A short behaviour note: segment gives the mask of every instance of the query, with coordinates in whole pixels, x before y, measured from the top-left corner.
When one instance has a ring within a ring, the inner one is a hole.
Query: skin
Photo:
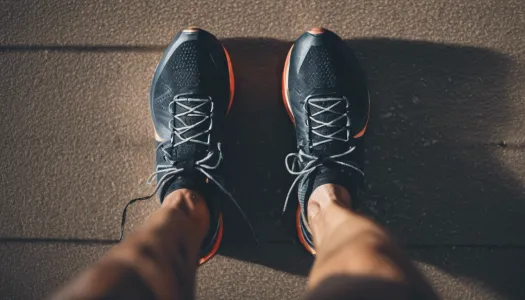
[[[392,287],[389,294],[379,292],[376,297],[371,299],[410,299],[414,297],[418,299],[438,299],[431,287],[413,265],[395,241],[386,230],[367,218],[357,213],[351,209],[351,197],[346,189],[339,185],[327,184],[317,187],[310,197],[308,205],[308,216],[317,254],[315,262],[310,274],[308,288],[312,291],[327,283],[332,278],[338,278],[338,280],[357,281],[361,284],[373,283],[380,286]],[[361,290],[368,296],[374,295],[379,289],[373,287]]]
[[[199,259],[199,249],[209,227],[209,213],[205,201],[198,193],[184,189],[179,189],[166,196],[161,207],[151,215],[144,225],[111,250],[96,264],[87,269],[55,295],[51,299],[98,299],[106,297],[123,299],[194,299],[196,271]]]
[[[181,189],[170,193],[165,199],[161,207],[147,220],[143,226],[110,251],[96,264],[87,269],[59,291],[51,299],[99,299],[104,297],[127,299],[194,299],[196,272],[198,265],[200,246],[209,228],[209,213],[204,200],[199,194],[191,190]],[[436,299],[433,291],[388,233],[370,220],[350,210],[352,199],[345,189],[339,185],[326,184],[317,188],[310,197],[308,215],[313,234],[317,255],[308,283],[308,299],[347,299],[350,293],[353,299],[428,299]],[[377,290],[385,293],[374,296]]]

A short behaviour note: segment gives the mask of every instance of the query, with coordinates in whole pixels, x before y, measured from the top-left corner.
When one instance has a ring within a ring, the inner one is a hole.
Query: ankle
[[[347,189],[342,186],[335,184],[325,184],[316,188],[312,193],[309,199],[307,213],[310,227],[314,237],[315,243],[319,244],[323,238],[325,236],[340,226],[342,222],[347,220],[347,216],[351,211],[352,204],[350,195]]]
[[[166,195],[162,203],[162,208],[178,213],[181,213],[187,217],[191,225],[204,235],[208,231],[210,224],[210,213],[205,200],[201,195],[194,191],[187,189],[178,189]]]
[[[335,184],[325,184],[316,188],[312,193],[308,201],[308,215],[309,219],[315,219],[317,215],[323,211],[328,207],[335,204],[350,210],[352,204],[350,195],[347,189],[342,186]]]

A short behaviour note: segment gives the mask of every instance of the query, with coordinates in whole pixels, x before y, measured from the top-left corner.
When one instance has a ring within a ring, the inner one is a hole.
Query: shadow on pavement
[[[381,39],[357,39],[347,41],[355,51],[368,78],[372,104],[371,120],[366,143],[367,190],[363,199],[368,209],[412,250],[426,252],[416,257],[451,273],[465,275],[482,281],[501,294],[515,295],[523,292],[515,280],[509,282],[484,267],[484,261],[463,260],[462,255],[471,256],[469,251],[454,256],[454,263],[448,263],[442,250],[432,250],[436,247],[490,248],[497,249],[525,243],[518,224],[524,225],[523,188],[502,165],[498,158],[511,148],[497,137],[511,121],[506,88],[512,60],[488,49],[412,41]],[[269,39],[227,39],[224,43],[231,55],[236,77],[236,98],[228,125],[229,136],[225,142],[225,151],[228,186],[247,213],[262,244],[256,248],[244,221],[230,203],[225,203],[225,241],[221,250],[222,255],[253,262],[295,274],[306,275],[313,260],[296,241],[293,206],[283,217],[280,212],[293,177],[285,171],[284,156],[295,149],[294,127],[288,118],[281,101],[281,77],[284,60],[291,43]],[[510,258],[502,261],[495,271],[505,270],[523,273]]]

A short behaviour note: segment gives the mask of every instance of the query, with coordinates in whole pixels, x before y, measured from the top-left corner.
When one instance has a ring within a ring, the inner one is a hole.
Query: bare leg
[[[81,274],[52,298],[57,299],[98,299],[106,297],[124,299],[193,299],[195,292],[195,279],[199,258],[199,249],[209,226],[209,213],[204,199],[196,193],[186,189],[181,189],[173,192],[166,197],[162,205],[147,221],[142,227],[113,249],[96,264]]]
[[[308,214],[317,253],[317,257],[310,275],[308,299],[346,299],[350,296],[354,299],[436,299],[435,294],[389,234],[383,229],[370,220],[356,213],[351,210],[351,198],[346,189],[338,185],[326,184],[317,188],[310,197],[308,204]]]

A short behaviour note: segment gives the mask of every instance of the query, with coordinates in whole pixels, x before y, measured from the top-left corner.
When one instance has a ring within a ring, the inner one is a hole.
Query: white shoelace
[[[348,142],[350,138],[350,132],[351,120],[347,113],[341,113],[334,110],[333,109],[341,105],[345,105],[345,110],[348,111],[349,102],[345,97],[339,98],[335,97],[321,98],[308,97],[305,101],[303,108],[308,114],[307,106],[318,109],[318,111],[308,116],[308,119],[311,123],[311,133],[325,139],[316,142],[311,145],[312,148],[329,142],[336,141]],[[316,118],[325,113],[331,113],[337,116],[330,121],[328,122]],[[338,129],[328,135],[322,134],[319,130],[325,127],[330,128],[334,128],[341,127]],[[345,126],[343,126],[336,124],[341,120],[345,120]],[[343,138],[338,136],[341,132],[345,132],[347,135]],[[318,103],[326,103],[330,104],[325,107]]]
[[[185,171],[185,169],[175,167],[176,161],[172,160],[170,150],[183,144],[192,142],[209,146],[211,138],[210,133],[213,126],[213,113],[214,105],[211,98],[202,99],[182,97],[184,95],[179,95],[174,97],[173,101],[169,105],[169,111],[174,115],[174,106],[177,105],[187,110],[179,114],[175,114],[173,120],[170,121],[169,126],[173,133],[170,140],[161,143],[157,146],[156,151],[160,148],[163,153],[164,159],[168,164],[158,165],[156,171],[151,174],[148,179],[147,184],[152,184],[158,174],[165,173],[158,181],[154,190],[150,195],[133,199],[127,203],[123,211],[122,216],[120,236],[120,240],[123,240],[127,209],[134,202],[151,199],[171,178]],[[209,152],[206,157],[194,163],[194,169],[202,174],[217,186],[235,205],[248,225],[257,243],[259,243],[253,227],[247,216],[232,195],[223,185],[210,174],[210,171],[217,169],[222,162],[223,156],[220,143],[217,143],[217,149]],[[210,124],[207,129],[196,133],[188,137],[184,137],[184,134],[202,124],[207,120]],[[181,117],[197,117],[201,119],[189,126]],[[210,105],[210,111],[206,112],[199,110],[209,103]],[[185,104],[185,102],[193,102],[200,103],[192,107]],[[183,125],[179,127],[175,127],[174,120],[179,121]],[[214,164],[209,164],[215,156],[217,158]],[[175,143],[174,137],[177,136],[181,141]],[[203,135],[204,140],[197,139]]]

